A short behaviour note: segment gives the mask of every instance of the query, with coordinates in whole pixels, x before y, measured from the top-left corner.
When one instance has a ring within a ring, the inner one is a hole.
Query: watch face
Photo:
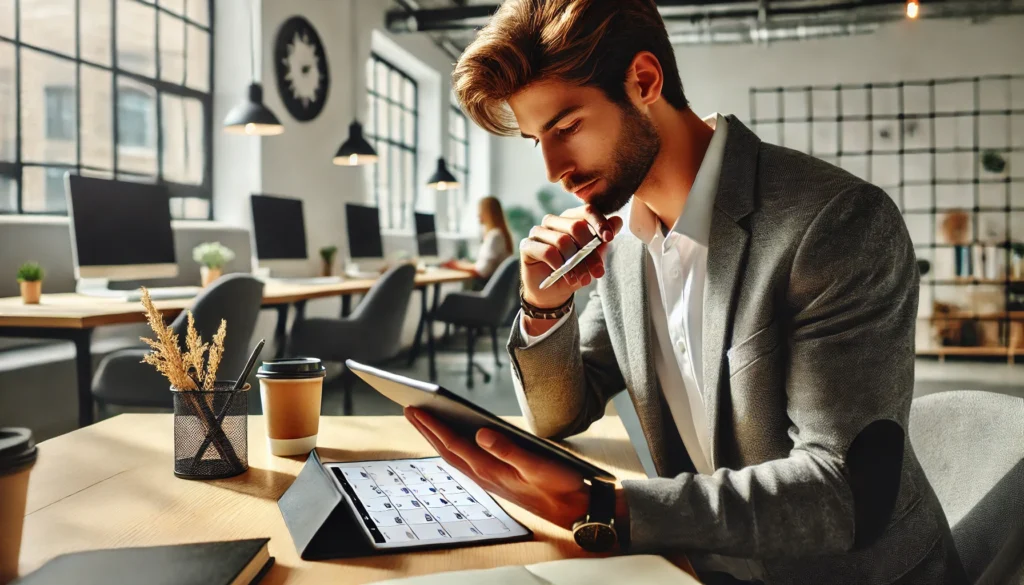
[[[615,530],[610,525],[594,522],[578,524],[573,533],[575,540],[580,547],[588,551],[595,552],[604,552],[611,549],[616,545],[617,537]]]

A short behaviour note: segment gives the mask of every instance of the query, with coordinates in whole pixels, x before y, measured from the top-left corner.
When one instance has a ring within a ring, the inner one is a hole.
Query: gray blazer
[[[660,478],[622,482],[630,512],[628,552],[684,551],[692,555],[712,553],[760,560],[768,583],[890,584],[964,582],[944,514],[913,452],[906,432],[914,380],[914,337],[919,281],[914,250],[899,210],[883,191],[833,166],[805,154],[762,142],[733,116],[728,118],[730,128],[711,227],[703,327],[703,396],[709,427],[714,475],[697,475],[665,402],[652,361],[652,327],[646,289],[647,251],[641,242],[625,231],[611,244],[606,273],[585,310],[537,345],[525,350],[517,321],[508,346],[514,375],[533,432],[557,439],[581,432],[602,415],[608,400],[625,388],[632,399]]]

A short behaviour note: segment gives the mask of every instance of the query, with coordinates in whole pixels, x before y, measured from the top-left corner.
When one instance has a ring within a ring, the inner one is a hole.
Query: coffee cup
[[[18,577],[19,556],[26,506],[29,474],[37,459],[37,450],[30,430],[22,428],[0,428],[0,585],[7,584]]]
[[[290,358],[263,362],[257,373],[260,384],[260,390],[269,449],[273,455],[286,456],[305,454],[315,448],[317,439],[321,404],[323,381],[326,371],[320,360],[315,358]]]

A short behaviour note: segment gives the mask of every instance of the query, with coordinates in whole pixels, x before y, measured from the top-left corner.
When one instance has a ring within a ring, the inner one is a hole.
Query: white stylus
[[[540,290],[544,290],[555,284],[557,281],[567,274],[577,266],[591,253],[599,247],[602,242],[601,237],[595,237],[576,253],[567,260],[561,267],[556,270],[540,284]]]

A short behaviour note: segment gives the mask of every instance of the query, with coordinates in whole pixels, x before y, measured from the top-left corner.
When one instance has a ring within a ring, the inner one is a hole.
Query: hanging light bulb
[[[353,121],[350,125],[349,135],[339,148],[332,160],[333,164],[340,166],[356,166],[373,164],[377,162],[378,156],[372,145],[364,138],[362,124],[357,120],[359,93],[357,85],[353,81]],[[356,4],[354,0],[350,4],[350,21],[353,28],[353,35],[352,56],[359,55],[359,50],[356,32]]]
[[[911,19],[915,19],[918,17],[920,8],[919,2],[916,0],[908,0],[906,7],[906,11],[907,17]]]
[[[438,191],[444,191],[458,188],[460,186],[457,178],[448,171],[445,160],[442,156],[438,161],[437,169],[430,178],[427,186]]]
[[[254,13],[250,2],[249,7],[250,57],[252,82],[249,87],[248,98],[230,110],[223,123],[225,133],[264,136],[278,135],[284,132],[284,127],[274,113],[263,104],[263,89],[261,84],[257,81],[255,59],[257,48],[251,45],[255,44],[254,23]]]

